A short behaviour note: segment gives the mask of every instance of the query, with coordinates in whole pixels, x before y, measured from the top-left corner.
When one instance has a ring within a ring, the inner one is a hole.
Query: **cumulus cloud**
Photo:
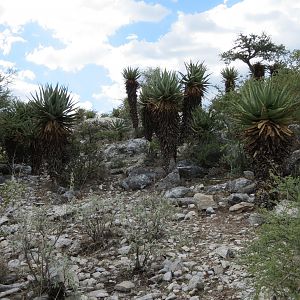
[[[10,69],[15,67],[15,62],[8,61],[4,60],[0,60],[0,68],[3,69],[3,68],[6,69]]]
[[[177,12],[177,17],[167,33],[159,37],[157,41],[151,42],[138,38],[134,32],[127,36],[125,43],[119,46],[114,46],[109,43],[109,37],[116,33],[118,29],[132,23],[141,21],[160,22],[169,12],[166,8],[159,4],[130,0],[75,0],[71,2],[55,0],[47,1],[29,0],[25,1],[11,0],[0,0],[1,21],[10,26],[6,34],[7,38],[0,39],[0,47],[2,51],[9,52],[13,43],[17,41],[22,41],[22,26],[29,22],[36,22],[51,33],[53,37],[61,42],[60,48],[42,45],[27,54],[27,59],[31,62],[45,66],[52,70],[59,68],[66,71],[78,71],[88,64],[96,64],[106,68],[112,83],[101,87],[93,94],[92,98],[108,106],[116,106],[125,95],[124,83],[121,73],[123,68],[130,65],[142,68],[159,66],[163,68],[184,71],[184,61],[192,60],[197,61],[204,61],[209,66],[209,71],[214,73],[213,81],[217,81],[217,75],[224,66],[219,57],[220,53],[229,49],[238,33],[260,33],[265,30],[276,43],[282,43],[291,49],[300,48],[298,39],[300,24],[300,1],[290,0],[242,0],[232,6],[228,6],[228,0],[223,0],[221,4],[207,11],[190,13]]]
[[[124,0],[103,0],[99,1],[93,0],[73,0],[70,6],[70,2],[57,0],[47,1],[30,0],[26,1],[11,0],[8,2],[4,0],[0,0],[3,5],[1,9],[1,20],[4,24],[8,24],[10,28],[21,35],[21,30],[22,26],[30,22],[35,22],[51,33],[53,37],[63,43],[65,47],[58,49],[42,45],[31,52],[27,54],[27,59],[32,62],[46,66],[51,69],[61,68],[66,71],[76,71],[81,69],[84,65],[95,62],[97,56],[105,55],[109,51],[111,47],[108,43],[108,37],[112,35],[121,27],[130,24],[141,21],[157,22],[164,18],[169,12],[166,8],[159,4],[148,4],[144,1]],[[9,52],[11,43],[5,42],[3,46],[6,52]]]
[[[282,43],[291,49],[300,48],[297,38],[300,25],[300,2],[292,0],[244,0],[230,7],[225,2],[205,12],[187,14],[189,13],[178,12],[177,19],[172,25],[170,31],[161,37],[155,42],[148,42],[144,40],[132,40],[118,47],[113,48],[108,54],[96,62],[108,69],[109,77],[115,82],[111,85],[111,89],[118,89],[117,84],[122,85],[121,70],[128,65],[138,66],[142,68],[147,66],[154,67],[159,66],[163,68],[174,69],[183,72],[184,68],[183,62],[188,60],[203,61],[208,65],[209,72],[213,73],[212,78],[213,83],[220,82],[219,72],[225,65],[220,60],[219,54],[231,48],[238,33],[242,32],[247,34],[252,33],[260,34],[264,31],[271,35],[275,43]],[[244,73],[246,69],[242,64],[236,64]]]
[[[17,73],[17,77],[21,80],[27,80],[27,79],[32,81],[32,79],[33,81],[36,77],[33,71],[29,70],[22,70]]]
[[[0,32],[0,50],[2,50],[3,55],[6,55],[10,53],[12,45],[17,42],[25,42],[25,40],[21,37],[14,34],[13,31],[12,31],[8,29],[3,30],[5,31]]]

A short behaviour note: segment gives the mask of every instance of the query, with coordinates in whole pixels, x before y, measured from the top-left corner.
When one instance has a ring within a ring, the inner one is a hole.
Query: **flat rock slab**
[[[166,190],[165,197],[168,198],[182,198],[186,197],[193,196],[193,193],[191,189],[183,186],[180,186],[173,188],[167,191]]]
[[[108,297],[109,295],[106,290],[102,289],[103,290],[97,290],[93,291],[88,294],[89,297],[102,298]]]
[[[130,292],[135,286],[135,284],[133,282],[129,281],[124,281],[120,283],[115,285],[115,289],[116,291],[125,292]]]
[[[217,205],[215,201],[214,200],[212,195],[208,195],[200,193],[196,193],[194,196],[194,198],[197,202],[196,203],[198,210],[205,210],[210,207],[215,208],[217,208]]]
[[[236,204],[230,207],[229,210],[231,212],[235,212],[239,213],[247,211],[251,211],[254,207],[254,205],[255,204],[246,202],[242,202],[237,204]]]

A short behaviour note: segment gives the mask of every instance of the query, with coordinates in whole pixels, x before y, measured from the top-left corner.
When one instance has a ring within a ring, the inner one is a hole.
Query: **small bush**
[[[124,216],[127,227],[125,231],[125,235],[131,246],[131,252],[134,262],[133,272],[141,272],[145,270],[155,255],[158,255],[160,251],[158,240],[167,237],[166,227],[172,216],[175,208],[165,199],[158,196],[151,197],[144,197],[133,207],[132,216]]]
[[[0,284],[4,284],[5,282],[6,277],[9,273],[9,269],[7,263],[3,257],[0,257]]]
[[[233,174],[239,174],[241,173],[248,168],[250,164],[249,165],[250,158],[246,156],[243,145],[240,142],[236,141],[229,141],[223,148],[223,155],[221,159],[221,162],[225,164],[225,166],[230,168],[230,172]]]
[[[92,123],[85,122],[78,126],[72,135],[67,153],[69,161],[61,176],[61,182],[70,187],[70,179],[73,178],[75,188],[81,188],[89,181],[94,180],[98,182],[102,180],[105,176],[105,168],[103,162],[100,146],[102,137],[98,135],[100,134],[103,126],[97,122],[90,122]]]
[[[114,132],[116,133],[117,139],[119,141],[123,140],[128,134],[130,130],[130,128],[128,124],[125,120],[121,119],[115,119],[117,120],[112,120],[109,124],[108,128]]]
[[[78,211],[78,214],[82,231],[90,237],[94,243],[100,246],[104,246],[110,238],[116,235],[117,231],[117,227],[115,224],[115,217],[116,211],[109,200],[104,199],[100,198],[93,198],[90,203],[88,203]]]
[[[12,205],[16,204],[21,200],[25,193],[25,186],[14,178],[12,178],[12,179],[0,185],[0,212],[4,211],[4,210],[8,205]]]
[[[268,291],[279,297],[283,297],[283,299],[289,299],[298,300],[300,292],[300,201],[299,178],[293,179],[291,177],[282,180],[278,187],[281,194],[288,202],[290,205],[287,209],[280,212],[264,212],[265,223],[258,230],[257,237],[246,250],[243,255],[242,260],[248,271],[254,278],[256,289],[255,299],[258,299],[258,295],[263,291]]]
[[[33,279],[31,283],[35,294],[40,296],[44,293],[51,295],[50,299],[64,299],[67,286],[74,289],[75,287],[70,279],[69,264],[67,258],[58,253],[56,249],[56,245],[59,239],[62,235],[66,227],[66,223],[61,220],[57,221],[50,220],[44,207],[33,210],[31,214],[27,214],[25,220],[22,214],[17,217],[20,224],[18,231],[14,236],[15,251],[23,253],[29,272]]]
[[[197,108],[193,113],[193,119],[191,125],[191,127],[193,134],[189,142],[189,146],[186,151],[184,155],[187,159],[192,159],[197,163],[205,167],[211,167],[216,166],[220,159],[222,155],[222,151],[221,144],[219,138],[219,130],[221,125],[217,118],[217,116],[214,112],[210,111],[206,111],[201,108]]]

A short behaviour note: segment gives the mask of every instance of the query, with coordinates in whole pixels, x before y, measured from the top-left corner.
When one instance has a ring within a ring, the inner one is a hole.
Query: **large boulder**
[[[253,181],[246,178],[237,178],[227,183],[226,188],[229,192],[234,193],[250,193],[254,192],[255,188],[255,185],[253,185]]]
[[[184,160],[177,163],[177,167],[180,177],[183,178],[187,179],[194,178],[201,178],[205,177],[208,173],[208,170],[202,167],[196,165],[189,161],[185,160]]]
[[[248,194],[242,193],[234,193],[227,197],[227,201],[230,206],[243,202],[247,202],[251,203],[254,202],[254,197],[250,197]]]
[[[165,197],[168,198],[182,198],[190,196],[193,196],[193,193],[191,189],[183,186],[180,186],[173,188],[167,191],[166,190]]]
[[[288,175],[292,174],[295,176],[299,176],[300,174],[300,150],[296,150],[285,160],[284,167],[284,175]]]
[[[196,203],[198,210],[203,211],[201,210],[205,210],[208,208],[217,208],[217,205],[215,201],[214,200],[212,195],[208,195],[200,193],[196,193],[194,196],[194,198],[197,202]]]
[[[157,190],[165,190],[170,189],[179,185],[180,185],[181,181],[178,170],[176,169],[174,170],[166,176],[157,182],[155,186]]]
[[[149,176],[145,174],[139,174],[141,175],[136,175],[130,176],[125,179],[121,181],[120,185],[126,190],[140,190],[145,188],[153,183],[153,177]]]
[[[146,153],[146,152],[148,148],[148,141],[144,139],[139,138],[137,139],[133,139],[120,143],[116,143],[108,145],[103,151],[104,159],[108,161],[115,159],[118,157],[125,157],[137,155],[141,154]]]

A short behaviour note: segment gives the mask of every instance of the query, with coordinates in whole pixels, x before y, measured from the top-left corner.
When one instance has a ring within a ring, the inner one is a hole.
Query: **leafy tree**
[[[227,64],[236,60],[240,60],[246,64],[247,64],[252,75],[255,76],[255,63],[259,62],[260,64],[278,60],[281,56],[287,54],[287,50],[283,44],[277,45],[273,43],[270,36],[263,32],[261,35],[251,34],[247,35],[240,33],[237,38],[234,42],[233,48],[221,54],[221,57]]]
[[[82,108],[81,108],[77,109],[77,111],[78,119],[82,121],[86,119],[91,119],[96,117],[97,113],[97,112],[93,110],[89,110]]]
[[[32,140],[34,135],[34,125],[33,121],[31,117],[31,109],[30,104],[15,100],[12,100],[10,104],[2,113],[1,119],[3,123],[2,125],[3,133],[3,143],[10,163],[11,162],[28,162],[31,145]]]

